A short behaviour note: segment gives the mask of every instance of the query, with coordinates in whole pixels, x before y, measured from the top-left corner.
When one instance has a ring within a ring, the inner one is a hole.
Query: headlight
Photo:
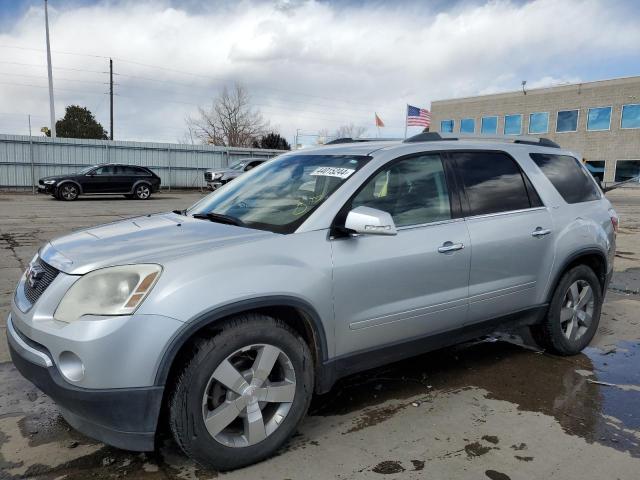
[[[223,177],[223,173],[221,172],[217,173],[215,173],[213,177],[213,179],[219,179]]]
[[[48,180],[44,181],[44,184],[51,185],[56,183],[56,180]]]
[[[84,315],[129,315],[133,313],[151,290],[158,279],[162,269],[159,265],[151,264],[141,264],[110,267],[96,270],[85,275],[73,284],[60,303],[54,315],[54,319],[65,322],[72,322],[78,320]]]

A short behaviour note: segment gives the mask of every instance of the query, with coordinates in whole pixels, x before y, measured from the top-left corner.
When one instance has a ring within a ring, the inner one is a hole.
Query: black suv
[[[149,198],[153,192],[158,191],[161,183],[160,177],[146,167],[117,164],[106,164],[87,167],[74,174],[46,177],[39,179],[38,192],[50,194],[60,200],[71,201],[76,199],[79,195],[92,194],[124,194],[126,198],[145,200]]]

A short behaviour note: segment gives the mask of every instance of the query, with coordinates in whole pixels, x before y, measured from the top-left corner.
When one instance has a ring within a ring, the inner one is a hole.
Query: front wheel
[[[58,188],[57,198],[66,201],[71,201],[76,200],[79,194],[79,190],[77,186],[71,183],[66,183]]]
[[[135,187],[133,197],[136,199],[140,200],[144,200],[148,199],[151,195],[151,189],[149,185],[144,183],[140,184]]]
[[[532,327],[532,333],[536,341],[543,347],[554,353],[561,355],[573,355],[579,353],[589,344],[598,328],[603,299],[603,295],[600,282],[592,269],[585,265],[578,265],[567,272],[563,275],[554,293],[546,318],[542,324]]]
[[[171,395],[169,406],[170,426],[175,439],[186,454],[205,466],[220,470],[234,469],[258,462],[272,455],[292,435],[308,409],[313,390],[312,356],[304,340],[294,331],[281,321],[260,314],[251,314],[238,317],[229,322],[218,335],[212,338],[198,340],[193,347],[194,353],[179,375]]]

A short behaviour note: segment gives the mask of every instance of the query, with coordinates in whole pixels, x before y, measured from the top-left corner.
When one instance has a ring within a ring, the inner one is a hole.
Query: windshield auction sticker
[[[335,167],[319,167],[309,174],[315,176],[326,176],[337,177],[342,179],[346,179],[355,172],[355,169]]]

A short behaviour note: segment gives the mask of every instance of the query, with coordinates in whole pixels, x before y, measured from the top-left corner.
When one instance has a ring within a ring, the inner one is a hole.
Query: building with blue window
[[[551,87],[455,99],[432,101],[432,131],[482,135],[530,135],[546,137],[583,156],[589,170],[606,185],[640,175],[640,76],[574,84],[567,84]]]

